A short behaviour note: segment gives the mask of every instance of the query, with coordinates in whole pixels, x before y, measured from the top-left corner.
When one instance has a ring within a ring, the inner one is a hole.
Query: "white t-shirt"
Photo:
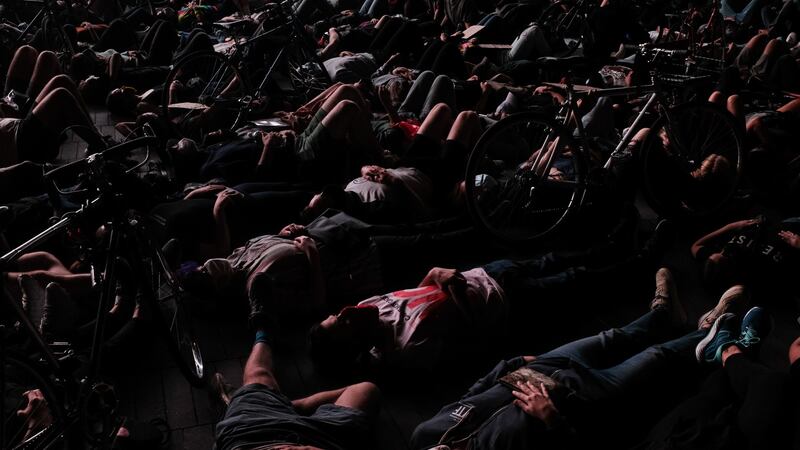
[[[435,285],[397,291],[387,294],[372,297],[359,303],[358,307],[377,307],[379,312],[379,320],[393,329],[393,342],[385,348],[373,350],[373,355],[407,368],[431,367],[446,349],[447,341],[459,337],[484,339],[487,334],[492,335],[502,332],[505,327],[508,311],[503,291],[493,279],[480,267],[462,273],[466,281],[466,297],[459,300],[468,317],[450,297],[449,293],[443,291]]]

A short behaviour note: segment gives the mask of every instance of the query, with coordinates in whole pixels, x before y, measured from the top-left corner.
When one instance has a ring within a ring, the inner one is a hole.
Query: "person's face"
[[[336,334],[338,338],[345,340],[359,339],[368,336],[377,324],[378,320],[378,312],[377,308],[371,307],[356,307],[350,306],[344,308],[336,315],[331,315],[320,323],[321,326],[331,332]]]

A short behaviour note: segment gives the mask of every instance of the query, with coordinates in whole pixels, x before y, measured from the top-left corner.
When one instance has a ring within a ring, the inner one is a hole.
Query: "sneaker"
[[[685,323],[687,319],[687,315],[678,298],[677,291],[677,287],[672,274],[668,268],[661,267],[657,272],[655,276],[656,286],[654,297],[650,304],[650,309],[654,310],[657,308],[666,308],[670,313],[673,323],[677,325],[681,325]]]
[[[737,285],[728,289],[721,297],[718,303],[714,308],[703,315],[698,322],[698,329],[705,329],[710,327],[719,317],[728,312],[732,312],[743,311],[749,302],[749,295],[744,286]]]
[[[753,307],[747,312],[742,320],[741,328],[741,332],[736,342],[739,347],[744,351],[756,352],[760,346],[762,339],[768,335],[772,328],[772,318],[762,307]]]
[[[724,313],[717,318],[711,326],[707,335],[697,345],[695,355],[699,363],[712,363],[716,362],[721,364],[721,356],[723,349],[732,344],[736,343],[736,337],[739,332],[738,322],[733,314],[729,313]]]
[[[38,280],[27,274],[23,274],[18,277],[19,288],[22,295],[21,300],[22,306],[32,323],[38,328],[44,314],[45,306],[45,287]]]

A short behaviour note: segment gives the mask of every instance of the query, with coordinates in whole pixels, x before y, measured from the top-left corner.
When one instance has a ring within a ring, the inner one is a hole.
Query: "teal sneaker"
[[[730,313],[725,313],[718,317],[711,326],[707,335],[699,343],[696,348],[696,357],[699,363],[712,363],[716,362],[721,364],[721,356],[723,349],[736,342],[740,331],[736,317]]]
[[[756,352],[760,346],[761,342],[770,332],[772,328],[772,317],[762,308],[757,306],[750,309],[746,314],[742,320],[741,328],[741,332],[736,343],[743,351]]]

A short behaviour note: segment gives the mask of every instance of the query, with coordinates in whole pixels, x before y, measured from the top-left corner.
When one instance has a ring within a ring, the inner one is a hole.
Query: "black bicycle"
[[[269,5],[264,22],[249,38],[236,36],[240,23],[218,23],[214,25],[234,35],[227,56],[218,52],[195,52],[184,57],[175,64],[167,77],[162,94],[162,116],[167,118],[174,132],[180,136],[198,138],[206,132],[221,129],[235,129],[242,125],[252,113],[266,109],[268,103],[278,100],[293,105],[305,102],[325,90],[330,84],[329,76],[317,57],[313,42],[287,1]]]
[[[0,334],[0,448],[11,449],[87,448],[111,448],[120,424],[116,414],[117,400],[113,387],[104,381],[100,370],[106,333],[106,316],[114,301],[118,284],[132,279],[140,307],[152,312],[153,325],[164,340],[179,369],[192,385],[201,387],[204,380],[204,364],[200,349],[195,339],[186,297],[161,250],[151,235],[148,217],[141,212],[141,180],[135,175],[150,157],[158,139],[144,136],[53,170],[46,174],[52,197],[78,203],[79,207],[63,214],[56,223],[0,258],[0,271],[11,271],[19,256],[49,239],[66,233],[77,245],[90,267],[92,289],[99,297],[87,362],[85,352],[77,352],[69,343],[48,341],[36,328],[19,302],[5,294],[3,301],[10,314],[2,322],[5,327]],[[19,418],[17,412],[31,405],[31,396],[39,396],[35,408],[40,409],[38,426]],[[144,153],[144,162],[131,162],[130,155],[137,150]],[[77,365],[83,368],[79,377],[74,376]],[[23,350],[22,356],[9,349]]]

